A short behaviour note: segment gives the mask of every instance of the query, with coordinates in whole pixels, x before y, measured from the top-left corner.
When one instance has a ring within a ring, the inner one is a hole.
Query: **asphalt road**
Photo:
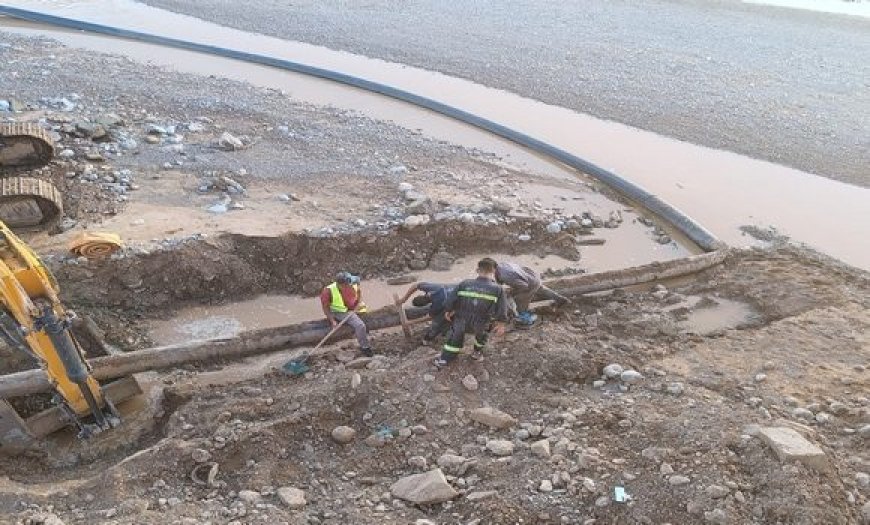
[[[366,0],[316,0],[240,2],[236,0],[144,0],[149,4],[246,30],[322,45],[447,73],[551,103],[703,145],[730,150],[859,185],[870,186],[870,40],[870,19],[747,5],[735,1],[541,0]]]

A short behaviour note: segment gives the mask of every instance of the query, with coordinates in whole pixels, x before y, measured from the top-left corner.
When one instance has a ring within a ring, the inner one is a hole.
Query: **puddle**
[[[855,16],[867,18],[870,18],[870,2],[859,0],[753,0],[743,0],[744,3],[751,4],[813,11],[825,13]]]
[[[63,2],[33,1],[10,2],[17,7],[43,10],[59,15],[269,55],[337,70],[411,91],[464,109],[553,144],[630,179],[690,215],[732,246],[755,245],[755,241],[740,231],[741,225],[773,226],[783,234],[858,267],[870,269],[870,243],[858,240],[870,238],[870,190],[819,177],[808,173],[724,151],[697,146],[608,121],[601,120],[457,78],[325,48],[243,32],[125,0],[102,0]],[[0,26],[22,33],[50,36],[72,46],[122,55],[186,72],[217,75],[284,90],[297,100],[352,110],[411,129],[417,129],[431,137],[493,152],[533,172],[561,178],[574,177],[574,173],[487,133],[406,104],[328,82],[234,61],[92,35],[50,30],[6,20]]]
[[[707,299],[699,297],[688,297],[687,302],[676,306],[670,310],[686,307],[692,308],[685,318],[679,324],[685,332],[703,335],[707,335],[742,326],[757,320],[758,314],[751,306],[745,303],[719,297]]]
[[[318,298],[295,295],[265,295],[253,299],[216,306],[197,306],[179,311],[172,319],[151,321],[149,334],[157,345],[177,344],[197,339],[231,337],[244,331],[263,329],[315,320],[324,316]],[[457,283],[466,278],[474,277],[477,262],[484,254],[459,258],[448,271],[425,270],[411,273],[419,280],[446,284]],[[402,295],[411,284],[391,285],[384,280],[364,280],[362,284],[364,302],[373,310],[393,304],[393,294]],[[543,257],[528,255],[511,256],[502,254],[486,254],[498,260],[511,260],[532,268],[541,273],[549,269],[578,269],[585,265],[581,262],[573,262],[554,255]]]

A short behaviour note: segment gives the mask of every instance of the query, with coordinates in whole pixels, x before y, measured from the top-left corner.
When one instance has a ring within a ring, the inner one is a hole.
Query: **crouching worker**
[[[554,301],[554,306],[558,308],[568,304],[570,300],[543,285],[539,275],[532,269],[515,263],[507,262],[497,263],[495,278],[498,283],[506,285],[510,288],[511,299],[509,303],[509,309],[515,318],[515,322],[522,326],[531,326],[537,320],[537,316],[529,309],[530,305],[536,294],[540,294],[542,298]]]
[[[362,300],[362,291],[360,285],[360,278],[347,272],[343,271],[338,273],[334,282],[324,288],[320,296],[323,311],[332,328],[343,322],[353,330],[363,355],[371,357],[373,353],[368,337],[367,327],[357,313],[363,313],[367,310]]]
[[[478,278],[463,281],[449,294],[445,306],[445,318],[452,323],[440,357],[436,358],[435,365],[440,368],[450,363],[463,348],[466,334],[473,334],[475,338],[472,357],[478,359],[482,356],[482,351],[487,341],[490,329],[494,330],[497,335],[503,335],[507,319],[508,307],[504,289],[495,281],[496,261],[489,258],[480,259],[477,268]]]
[[[424,292],[414,297],[411,303],[416,307],[422,307],[429,306],[429,315],[431,319],[431,325],[424,335],[422,340],[426,344],[430,344],[437,337],[444,334],[449,327],[449,323],[444,316],[447,297],[454,289],[456,285],[444,285],[426,282],[420,282],[411,286],[400,300],[400,304],[404,303],[413,295],[418,292]]]

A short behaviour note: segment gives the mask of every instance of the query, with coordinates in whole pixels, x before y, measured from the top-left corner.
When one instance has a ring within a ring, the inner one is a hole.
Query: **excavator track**
[[[49,231],[58,223],[63,213],[62,193],[51,182],[31,177],[17,177],[0,178],[0,220],[16,231]]]
[[[49,231],[60,221],[63,214],[62,194],[51,182],[32,177],[16,176],[3,176],[0,180],[0,220],[16,231]],[[0,123],[0,176],[6,168],[18,173],[22,169],[35,169],[46,165],[52,160],[55,150],[53,140],[47,131],[34,123]]]
[[[0,125],[0,168],[37,168],[47,165],[52,159],[54,155],[54,144],[48,132],[36,124],[30,123],[8,123]]]

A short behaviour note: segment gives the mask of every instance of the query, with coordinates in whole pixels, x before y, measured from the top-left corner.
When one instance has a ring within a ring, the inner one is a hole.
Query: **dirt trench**
[[[142,254],[132,253],[120,258],[82,264],[55,264],[52,269],[57,277],[66,301],[75,307],[106,308],[156,316],[167,315],[173,310],[191,304],[245,299],[259,294],[276,293],[313,295],[330,282],[338,271],[347,270],[366,278],[389,276],[428,268],[435,256],[448,261],[462,256],[492,252],[513,254],[530,253],[541,255],[555,254],[570,260],[579,260],[580,254],[574,235],[547,233],[545,222],[519,220],[505,225],[486,225],[465,223],[460,221],[441,221],[418,227],[387,232],[363,232],[333,237],[317,237],[294,233],[275,237],[256,237],[229,235],[190,241],[171,249]],[[530,234],[531,241],[518,240],[520,234]]]

